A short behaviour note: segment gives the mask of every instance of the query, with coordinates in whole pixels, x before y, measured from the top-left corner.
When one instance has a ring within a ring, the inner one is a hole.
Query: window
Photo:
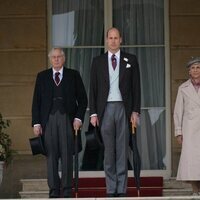
[[[89,85],[90,69],[92,58],[105,52],[105,33],[107,29],[112,26],[119,28],[122,34],[122,50],[136,55],[140,66],[142,93],[142,107],[140,125],[137,130],[138,134],[137,137],[139,150],[142,162],[142,170],[166,170],[169,161],[168,157],[169,151],[167,143],[167,118],[166,105],[167,107],[166,95],[167,91],[166,82],[166,53],[167,49],[165,33],[165,8],[167,4],[165,0],[87,0],[52,0],[52,28],[51,33],[52,37],[51,46],[60,46],[64,48],[66,53],[66,66],[78,70],[82,77],[88,94],[89,92]],[[99,155],[92,168],[84,162],[84,152],[82,152],[81,165],[81,170],[102,170],[102,152],[94,152],[94,159]],[[83,129],[87,130],[89,118],[88,113],[86,115],[86,122]],[[83,143],[85,146],[85,139],[83,133]]]

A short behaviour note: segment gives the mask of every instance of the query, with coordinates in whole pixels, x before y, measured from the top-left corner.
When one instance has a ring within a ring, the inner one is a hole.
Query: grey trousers
[[[72,190],[73,167],[73,148],[72,148],[74,143],[73,138],[72,128],[68,117],[66,114],[62,114],[57,110],[56,113],[49,116],[48,122],[46,126],[45,135],[45,143],[47,151],[47,171],[48,185],[50,190],[49,192],[49,196],[52,197],[56,196],[60,196],[60,188],[64,189],[62,192],[64,196],[71,196]],[[61,160],[62,172],[62,176],[61,181],[58,172],[58,165],[59,157]]]
[[[128,161],[128,145],[129,141],[128,124],[128,120],[126,116],[124,106],[122,102],[108,102],[106,106],[102,122],[101,128],[101,132],[105,148],[104,155],[104,168],[106,179],[106,186],[108,194],[113,193],[126,193],[127,187],[127,183]]]

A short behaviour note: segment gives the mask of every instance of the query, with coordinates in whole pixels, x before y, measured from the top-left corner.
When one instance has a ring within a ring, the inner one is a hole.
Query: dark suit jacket
[[[64,85],[63,89],[64,107],[66,112],[69,116],[72,121],[75,117],[81,119],[82,121],[83,122],[86,109],[87,105],[87,97],[85,89],[81,78],[79,73],[77,71],[70,69],[68,69],[64,67],[63,72],[63,76],[62,81]],[[52,69],[48,69],[38,73],[35,86],[32,105],[32,126],[35,124],[41,124],[44,130],[51,110],[53,98],[53,87],[55,83],[54,84],[53,75],[53,71]]]
[[[140,113],[140,103],[141,99],[140,84],[140,77],[139,68],[136,56],[120,51],[120,58],[119,81],[119,88],[121,93],[127,116],[130,117],[132,112],[136,112]],[[108,58],[108,52],[95,58],[94,57],[92,64],[91,70],[90,85],[90,114],[97,114],[101,125],[102,118],[107,101],[108,96],[109,92],[109,81]]]

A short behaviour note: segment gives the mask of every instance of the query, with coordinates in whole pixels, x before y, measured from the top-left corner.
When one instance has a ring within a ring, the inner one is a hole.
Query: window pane
[[[104,24],[104,5],[102,0],[86,0],[82,1],[66,0],[52,0],[52,14],[53,12],[52,21],[52,46],[59,46],[63,47],[70,46],[80,46],[101,45],[104,40],[103,36],[104,36],[103,28]]]
[[[66,67],[69,68],[75,69],[80,72],[82,78],[87,92],[87,95],[89,95],[89,86],[90,70],[91,64],[93,57],[97,56],[103,53],[104,51],[104,49],[100,48],[68,48],[64,49],[66,57]]]
[[[164,43],[164,1],[162,0],[113,0],[113,24],[121,30],[123,38],[123,44],[128,45],[156,45]]]
[[[137,129],[137,133],[138,146],[141,157],[143,170],[158,169],[166,169],[166,119],[165,96],[165,61],[164,26],[164,0],[113,0],[113,26],[119,28],[122,33],[122,50],[136,55],[139,63],[141,75],[142,101],[142,107],[141,111],[140,124]],[[53,5],[52,28],[52,46],[60,46],[65,48],[66,58],[66,66],[78,70],[82,77],[88,95],[89,93],[89,84],[90,70],[92,58],[103,53],[104,39],[104,1],[98,0],[86,0],[82,1],[68,0],[52,0]],[[85,132],[87,132],[89,120],[89,113],[87,110],[82,130],[83,151],[79,154],[80,164],[80,170],[103,170],[103,152],[97,149],[93,151],[87,151]],[[96,46],[99,48],[91,48],[87,46]],[[131,165],[131,151],[129,159]],[[134,48],[125,46],[129,46],[134,45]]]
[[[141,109],[140,124],[137,129],[138,132],[137,137],[138,146],[140,154],[142,167],[143,170],[165,170],[166,168],[166,127],[165,123],[166,119],[166,115],[165,108],[159,107],[153,107],[149,108]]]
[[[120,29],[122,33],[122,43],[124,46],[123,50],[136,55],[138,59],[141,75],[141,92],[142,106],[140,118],[140,124],[137,128],[137,139],[139,150],[141,157],[142,170],[162,169],[166,170],[166,130],[165,85],[165,62],[164,29],[164,0],[113,0],[113,22],[114,26]],[[134,47],[127,47],[124,45],[134,45]],[[145,46],[141,47],[140,45],[149,45],[149,47]],[[131,162],[131,152],[129,158]]]
[[[141,103],[142,107],[164,107],[165,105],[165,63],[164,47],[155,47],[153,48],[123,48],[124,51],[128,52],[137,56],[139,64],[140,70],[141,81],[142,97],[141,96],[142,101]]]
[[[66,61],[65,65],[69,68],[75,69],[80,72],[82,79],[84,83],[87,94],[89,97],[89,90],[90,70],[91,64],[93,57],[95,57],[105,52],[103,48],[86,48],[82,47],[84,48],[68,48],[64,49],[66,57]],[[96,171],[103,170],[103,153],[102,149],[92,149],[94,150],[88,149],[88,148],[86,144],[86,133],[88,129],[89,119],[90,119],[89,114],[89,113],[88,109],[85,115],[85,118],[82,129],[82,134],[81,132],[83,150],[79,153],[79,158],[80,170],[83,171]]]
[[[166,122],[165,101],[165,81],[164,48],[162,47],[158,48],[153,48],[123,48],[123,50],[129,53],[137,55],[138,60],[140,69],[141,85],[142,92],[141,93],[142,106],[140,118],[140,124],[137,129],[138,135],[137,133],[138,138],[137,139],[139,150],[141,156],[142,170],[157,169],[166,169],[166,162],[165,158],[166,154],[166,130],[165,126]]]

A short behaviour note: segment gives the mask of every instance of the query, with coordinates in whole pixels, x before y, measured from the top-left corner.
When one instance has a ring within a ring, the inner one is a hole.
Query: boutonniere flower
[[[127,62],[126,68],[130,68],[132,66],[128,63]]]
[[[124,57],[124,61],[128,62],[128,58]]]

